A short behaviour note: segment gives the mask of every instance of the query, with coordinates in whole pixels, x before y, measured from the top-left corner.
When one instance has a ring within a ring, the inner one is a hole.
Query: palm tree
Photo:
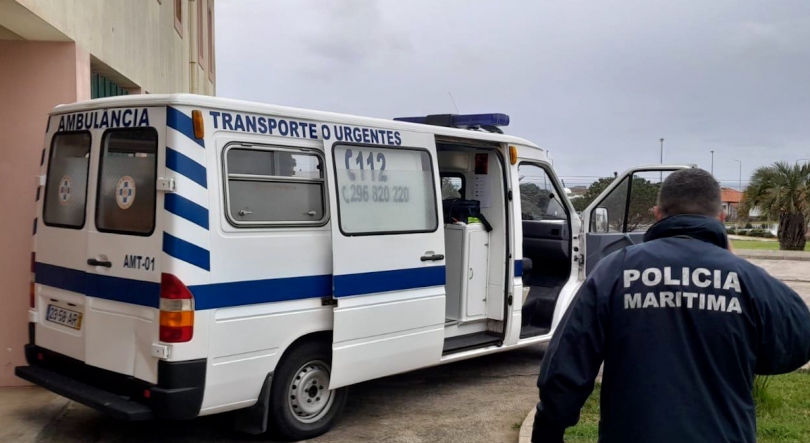
[[[745,215],[751,208],[758,207],[762,213],[771,217],[778,217],[779,222],[778,235],[781,250],[804,250],[806,240],[808,219],[810,221],[810,166],[797,164],[791,165],[785,162],[777,162],[772,165],[758,168],[752,176],[750,185],[744,191],[741,207]]]

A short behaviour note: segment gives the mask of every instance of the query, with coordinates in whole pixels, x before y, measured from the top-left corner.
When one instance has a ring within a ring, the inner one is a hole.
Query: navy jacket
[[[628,247],[605,258],[588,277],[557,328],[542,364],[538,385],[540,394],[532,442],[562,442],[565,428],[577,424],[580,410],[592,390],[600,365],[604,362],[601,396],[600,443],[756,442],[756,420],[752,389],[755,374],[779,374],[796,370],[810,359],[810,311],[802,299],[791,289],[758,267],[728,252],[725,228],[715,219],[698,216],[673,216],[656,223],[647,233],[644,243]]]

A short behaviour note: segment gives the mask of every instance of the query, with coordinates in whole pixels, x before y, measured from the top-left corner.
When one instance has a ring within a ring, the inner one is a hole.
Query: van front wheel
[[[323,342],[311,341],[302,344],[291,350],[283,358],[273,377],[271,395],[271,403],[268,420],[279,437],[292,440],[302,440],[312,438],[327,432],[334,424],[345,404],[348,392],[346,388],[328,390],[331,371],[331,350],[329,345]]]

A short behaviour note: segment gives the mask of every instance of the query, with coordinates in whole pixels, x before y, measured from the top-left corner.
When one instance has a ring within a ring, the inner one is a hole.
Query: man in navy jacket
[[[708,172],[698,169],[686,169],[671,174],[661,187],[655,214],[658,221],[646,234],[644,243],[628,247],[605,258],[588,277],[557,328],[544,359],[538,382],[540,393],[532,439],[533,443],[562,442],[565,429],[578,423],[580,409],[592,391],[599,368],[604,362],[599,437],[600,443],[756,442],[756,420],[752,389],[755,374],[778,374],[793,371],[810,360],[810,310],[800,297],[786,285],[755,266],[731,253],[722,220],[719,185]]]

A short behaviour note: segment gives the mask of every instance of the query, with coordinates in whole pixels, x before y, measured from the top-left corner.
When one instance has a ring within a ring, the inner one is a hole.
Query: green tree
[[[634,231],[641,227],[645,227],[655,222],[653,210],[655,205],[659,188],[659,184],[651,182],[639,176],[633,176],[631,189],[628,189],[629,180],[625,179],[601,202],[600,206],[608,209],[608,221],[612,232],[620,232],[624,229],[626,212],[627,216],[626,224],[628,232]],[[583,211],[616,179],[609,177],[604,177],[591,184],[583,196],[573,201],[574,206],[577,211]],[[628,211],[627,204],[628,190],[630,194],[630,206]]]
[[[752,208],[758,208],[762,213],[779,220],[778,235],[781,250],[804,250],[806,242],[807,226],[810,215],[810,166],[806,164],[802,165],[795,164],[791,165],[785,162],[777,162],[770,166],[766,166],[756,169],[752,176],[750,184],[744,192],[740,208],[742,214],[747,214]]]
[[[551,191],[543,189],[535,183],[521,183],[520,187],[522,220],[538,220],[544,218],[548,210],[551,198]]]
[[[599,179],[590,185],[583,196],[572,201],[575,210],[579,212],[584,211],[586,207],[592,203],[616,178],[605,177]]]

